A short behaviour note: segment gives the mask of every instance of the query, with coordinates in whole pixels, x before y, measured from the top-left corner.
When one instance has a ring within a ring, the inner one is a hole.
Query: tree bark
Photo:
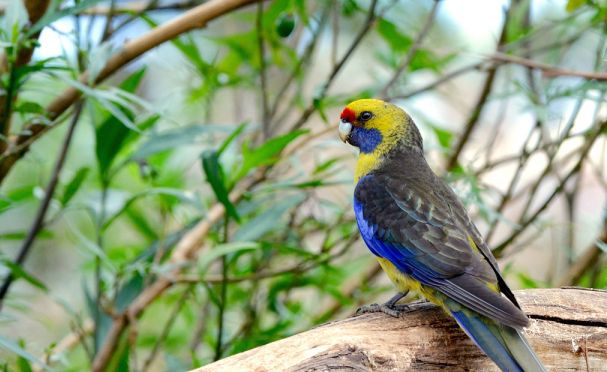
[[[198,369],[197,371],[326,371],[332,370],[365,371],[447,370],[452,371],[499,371],[496,365],[481,352],[460,329],[455,322],[439,308],[427,302],[416,302],[411,305],[410,310],[399,318],[394,318],[382,313],[368,314],[332,322],[302,333],[224,359]],[[516,291],[516,295],[523,309],[531,319],[530,327],[525,329],[525,335],[549,371],[607,371],[607,291],[567,287],[560,289],[539,289]]]

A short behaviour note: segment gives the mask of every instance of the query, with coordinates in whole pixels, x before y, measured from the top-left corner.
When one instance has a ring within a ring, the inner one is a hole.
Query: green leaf
[[[58,20],[67,16],[79,13],[88,8],[102,1],[103,0],[83,0],[76,2],[76,5],[69,7],[61,9],[57,8],[64,2],[60,1],[55,1],[56,7],[48,10],[42,18],[31,27],[27,30],[26,37],[31,37],[43,28],[48,25]]]
[[[171,43],[200,71],[206,75],[213,66],[205,61],[202,56],[194,38],[190,34],[186,34],[180,37],[171,39]],[[144,21],[152,28],[158,27],[158,23],[153,19],[145,14],[143,14],[139,17]]]
[[[9,1],[4,3],[5,7],[4,11],[4,15],[1,20],[2,30],[6,37],[15,43],[17,38],[19,37],[20,31],[23,25],[27,24],[28,20],[28,14],[23,1]],[[8,45],[14,45],[12,42]]]
[[[60,201],[62,205],[66,206],[69,202],[81,187],[89,172],[91,168],[83,167],[78,170],[70,181],[65,187]]]
[[[249,31],[249,32],[234,34],[224,37],[214,37],[213,40],[224,45],[237,55],[241,60],[249,62],[256,70],[259,66],[258,50],[257,41],[258,39],[256,31]]]
[[[45,113],[45,109],[42,105],[37,102],[27,101],[23,101],[25,102],[19,102],[17,106],[15,107],[15,111],[23,114],[30,113],[37,114],[41,115]]]
[[[451,143],[453,139],[453,133],[445,129],[441,128],[437,126],[431,126],[431,128],[436,136],[438,141],[442,148],[446,149],[450,149],[451,147]]]
[[[89,291],[87,286],[83,285],[85,300],[88,310],[92,319],[100,319],[95,325],[94,332],[95,341],[96,339],[95,345],[103,345],[104,342],[107,335],[108,334],[113,322],[112,318],[104,312],[101,312],[96,301],[93,294]]]
[[[114,111],[96,130],[96,155],[100,174],[103,179],[107,178],[111,166],[116,156],[123,146],[131,130],[123,124],[123,120],[119,119]],[[124,90],[130,92],[134,92],[139,84],[145,73],[145,67],[134,73],[124,80],[120,86]],[[123,108],[119,110],[131,120],[134,115]],[[109,107],[104,108],[109,109]]]
[[[262,165],[269,165],[274,163],[278,160],[278,156],[287,145],[295,139],[303,134],[309,132],[306,130],[299,130],[280,136],[274,137],[258,147],[254,149],[249,148],[247,143],[243,144],[242,152],[243,156],[243,161],[241,166],[232,180],[232,182],[236,182],[249,173],[253,169]]]
[[[11,232],[6,232],[0,233],[0,240],[21,240],[25,239],[28,233],[27,231],[15,231]],[[43,239],[51,239],[54,235],[52,231],[47,229],[42,229],[36,234],[36,239],[40,240]]]
[[[317,165],[312,174],[313,175],[317,175],[329,170],[342,159],[345,159],[345,157],[341,156],[340,157],[336,157],[329,159],[322,163],[318,165]]]
[[[233,204],[229,199],[229,194],[225,182],[224,172],[221,166],[217,152],[213,151],[206,151],[201,156],[202,164],[205,175],[215,194],[218,201],[224,205],[229,216],[233,218],[238,222],[240,222],[240,218]]]
[[[128,372],[130,371],[129,362],[129,356],[130,346],[125,343],[122,347],[120,354],[115,371],[120,372]]]
[[[116,296],[116,302],[115,306],[117,311],[124,311],[131,303],[141,292],[144,287],[144,278],[140,275],[136,274],[126,283],[120,288]]]
[[[0,335],[0,347],[23,358],[31,363],[37,364],[41,366],[45,369],[48,369],[44,362],[39,359],[11,340],[7,339]]]
[[[224,141],[220,147],[217,151],[217,155],[220,156],[233,141],[236,138],[241,134],[246,127],[246,123],[243,123],[237,127]]]
[[[107,211],[107,216],[102,228],[107,229],[116,219],[126,211],[128,211],[132,204],[144,197],[154,195],[164,195],[173,197],[177,199],[182,203],[191,205],[202,211],[203,207],[200,202],[200,201],[181,189],[169,188],[150,188],[126,198],[123,193],[116,192],[109,195],[115,195],[116,201],[112,203],[108,200],[108,205],[113,204],[115,208],[111,211]]]
[[[19,265],[14,263],[10,260],[6,258],[1,258],[0,262],[11,271],[12,274],[15,279],[22,279],[26,281],[32,285],[46,292],[49,291],[48,290],[44,283],[26,271]]]
[[[17,359],[17,363],[20,372],[33,372],[33,370],[29,361],[26,359],[20,356]]]
[[[255,250],[260,248],[260,244],[255,242],[235,242],[233,243],[228,243],[219,245],[208,251],[199,259],[199,267],[203,269],[207,268],[208,266],[218,258],[222,256],[234,253],[251,250]]]
[[[412,39],[408,36],[402,33],[395,24],[382,18],[377,23],[377,31],[379,34],[386,42],[392,51],[401,52],[407,51],[412,43]]]
[[[359,6],[355,0],[344,0],[342,6],[342,14],[346,17],[350,17],[356,13],[357,12],[361,11],[361,7]]]
[[[144,209],[145,212],[143,213],[135,207],[131,207],[126,209],[126,216],[129,220],[134,228],[144,236],[148,239],[153,240],[159,239],[158,231],[156,231],[157,227],[150,224],[146,217],[148,213],[147,209]]]
[[[279,226],[283,225],[286,221],[282,218],[285,213],[292,208],[300,203],[305,199],[304,195],[300,194],[298,195],[290,196],[285,198],[280,202],[272,204],[270,208],[259,214],[238,229],[234,235],[233,240],[236,241],[255,241],[257,240],[267,233],[277,230]]]
[[[518,278],[523,288],[539,288],[541,287],[540,283],[524,273],[518,273]]]
[[[132,156],[132,159],[139,160],[147,158],[150,156],[166,150],[179,148],[184,145],[192,144],[199,140],[200,135],[212,132],[219,132],[227,130],[226,126],[218,125],[195,125],[166,131],[152,136],[141,145],[138,150],[136,150]]]
[[[586,0],[568,0],[566,7],[567,12],[572,12],[576,10],[585,4]]]

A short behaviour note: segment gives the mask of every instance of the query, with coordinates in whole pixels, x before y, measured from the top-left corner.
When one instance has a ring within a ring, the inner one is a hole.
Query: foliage
[[[502,263],[508,281],[526,288],[564,284],[607,287],[605,243],[607,225],[599,215],[606,202],[605,136],[606,132],[604,66],[606,8],[597,1],[569,1],[553,13],[532,2],[512,2],[504,14],[498,44],[478,53],[451,29],[453,20],[441,12],[447,1],[271,1],[228,12],[202,30],[184,33],[96,84],[110,58],[130,48],[122,40],[140,38],[196,5],[192,3],[80,1],[53,1],[45,14],[32,21],[22,3],[12,1],[4,10],[0,40],[3,50],[0,107],[0,259],[6,292],[2,294],[0,350],[6,369],[28,370],[44,366],[72,369],[146,370],[151,368],[184,370],[294,334],[331,319],[350,314],[358,306],[392,290],[359,240],[351,208],[353,153],[337,141],[334,124],[339,109],[353,98],[381,96],[407,108],[423,131],[429,160],[453,184]],[[592,64],[577,63],[567,56],[592,45]],[[586,252],[595,252],[597,258],[580,266]],[[60,152],[67,151],[67,163],[54,165]],[[63,53],[50,37],[50,33],[63,40]],[[588,192],[596,205],[589,212]],[[44,1],[24,0],[30,6]],[[83,110],[77,110],[80,93]]]

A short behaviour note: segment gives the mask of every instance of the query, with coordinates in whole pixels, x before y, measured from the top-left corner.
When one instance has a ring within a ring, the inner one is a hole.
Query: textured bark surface
[[[335,370],[364,371],[448,370],[453,371],[498,371],[497,367],[470,341],[453,320],[432,304],[417,302],[411,305],[411,310],[397,319],[380,313],[363,315],[329,323],[303,333],[235,355],[198,369],[196,371],[331,371]],[[515,291],[516,296],[531,320],[531,326],[525,330],[526,336],[547,368],[552,371],[607,371],[607,291],[572,288]]]

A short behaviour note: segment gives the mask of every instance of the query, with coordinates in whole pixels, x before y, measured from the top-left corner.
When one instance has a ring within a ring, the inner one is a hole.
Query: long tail
[[[461,310],[457,311],[450,311],[460,326],[482,351],[488,356],[504,371],[545,372],[546,370],[537,356],[522,334],[516,329],[506,326],[499,325],[468,310]]]

